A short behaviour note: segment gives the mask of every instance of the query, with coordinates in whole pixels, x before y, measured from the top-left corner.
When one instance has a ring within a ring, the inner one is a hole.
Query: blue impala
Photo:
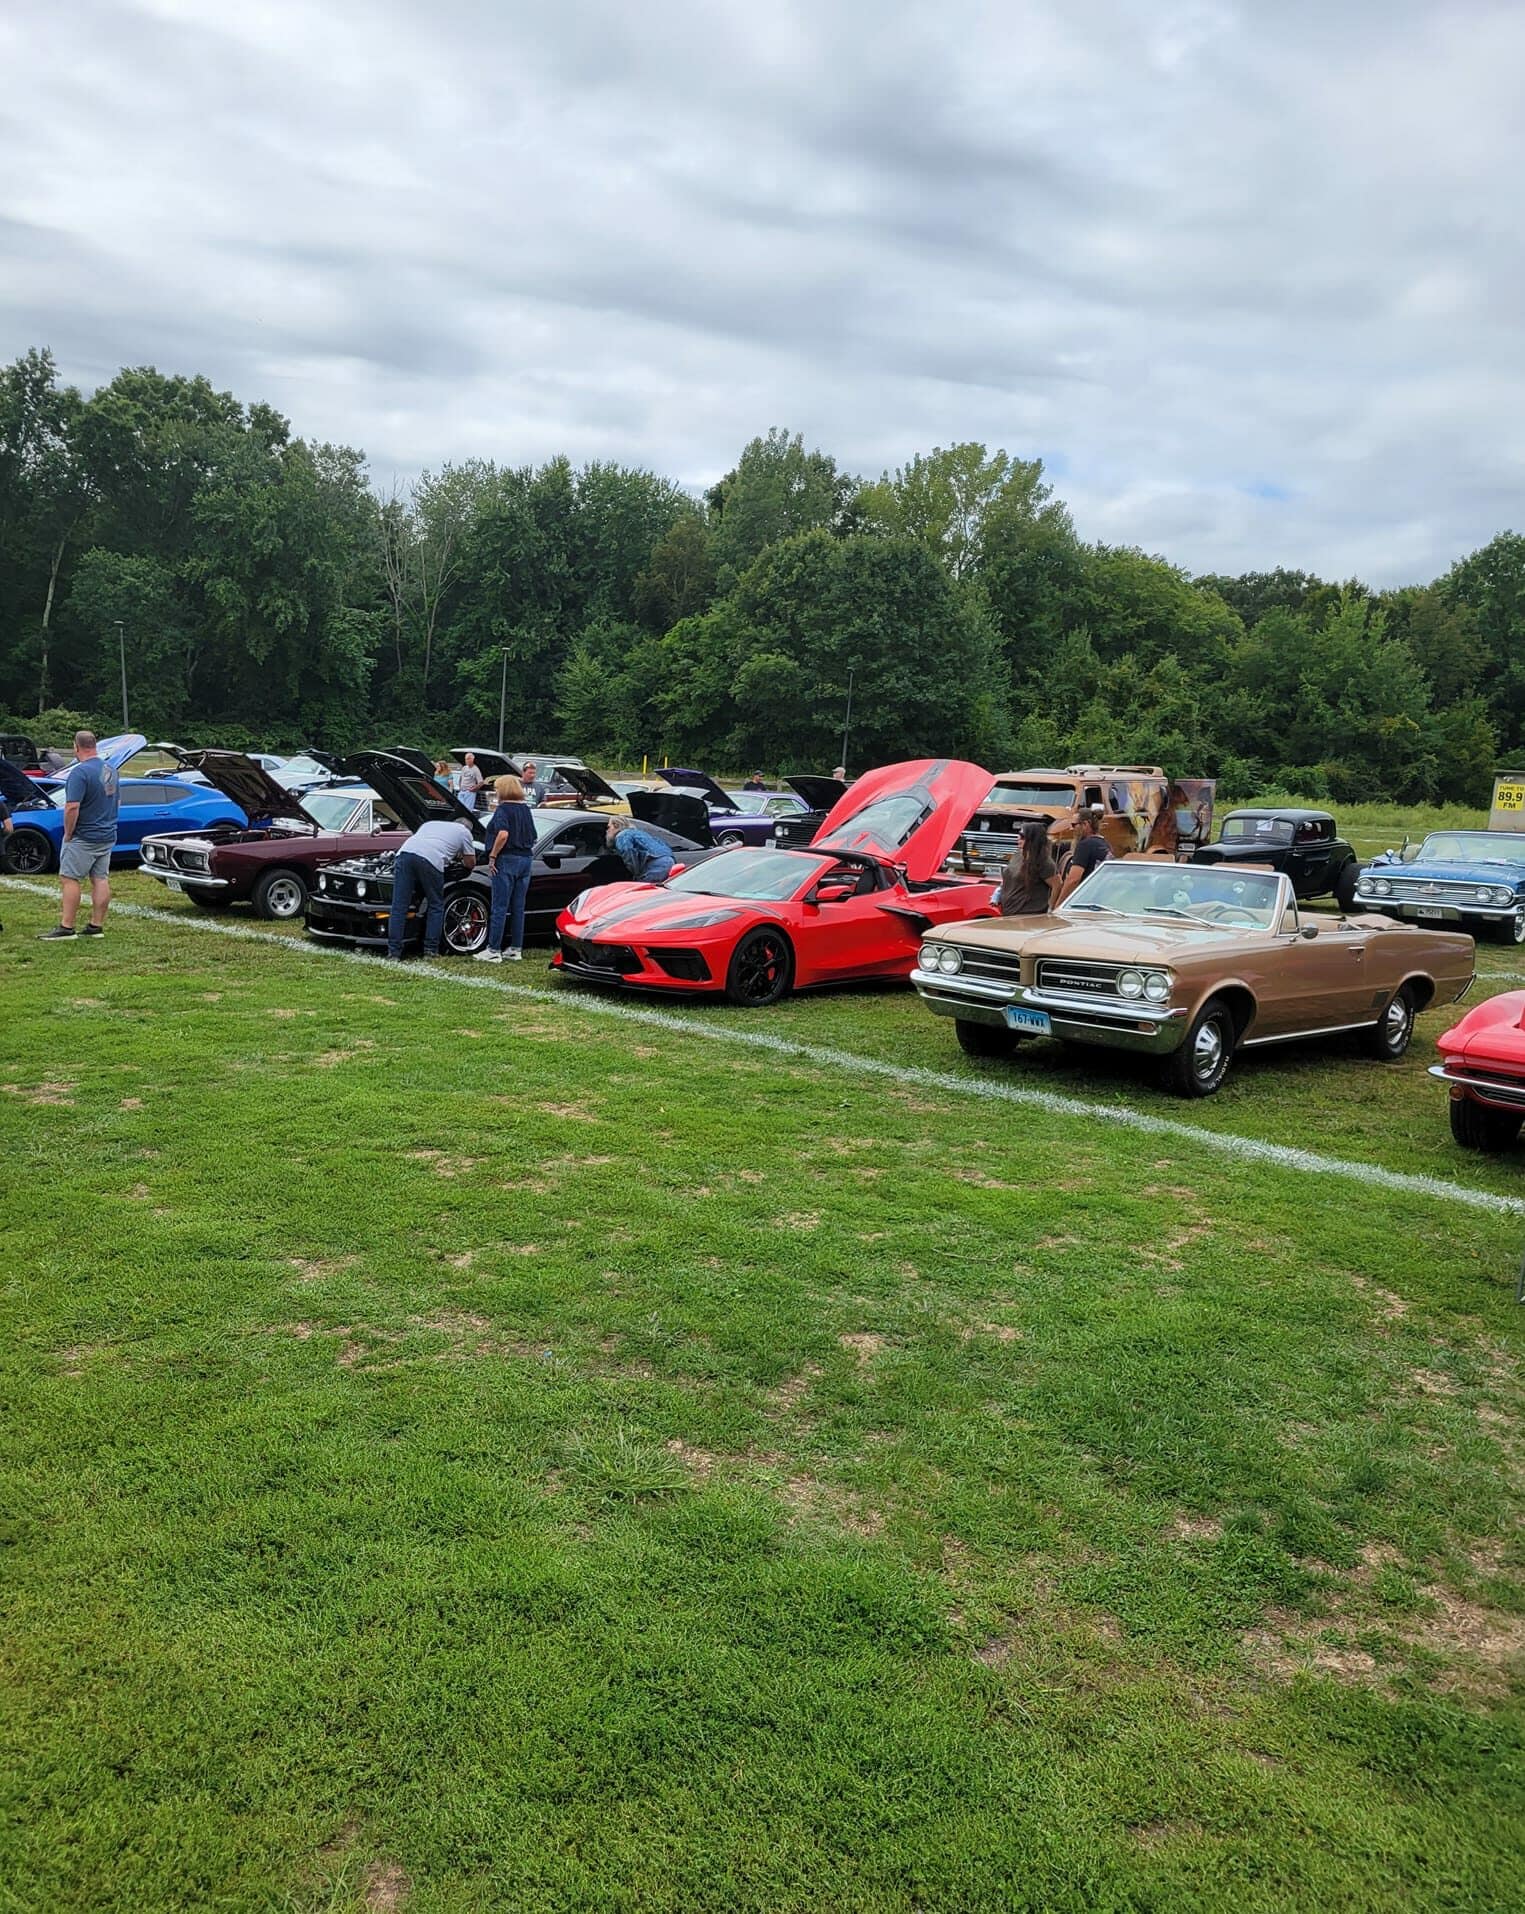
[[[1525,945],[1525,832],[1443,831],[1429,834],[1415,850],[1383,852],[1359,874],[1355,895],[1357,906],[1410,920],[1446,924],[1477,933],[1487,929],[1506,944]]]
[[[248,822],[242,810],[221,792],[205,784],[193,784],[174,776],[122,777],[119,782],[119,814],[115,862],[136,861],[145,835],[225,824],[241,827]],[[43,874],[57,869],[64,824],[64,779],[28,780],[33,789],[22,802],[9,797],[15,829],[3,839],[5,869],[16,874]],[[143,736],[127,734],[100,742],[100,757],[118,768],[144,749]]]

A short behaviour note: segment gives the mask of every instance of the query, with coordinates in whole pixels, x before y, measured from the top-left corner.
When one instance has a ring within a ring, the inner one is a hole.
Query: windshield
[[[757,814],[763,811],[770,795],[764,792],[741,790],[729,790],[727,794],[738,810],[751,814]]]
[[[852,847],[857,848],[867,844],[889,856],[900,849],[924,820],[931,814],[931,806],[916,792],[900,792],[874,800],[842,822],[833,833],[833,840],[849,833]]]
[[[998,781],[985,800],[987,805],[1027,808],[1058,807],[1068,809],[1075,804],[1075,790],[1071,784],[1058,782]]]
[[[1161,916],[1232,928],[1274,928],[1280,893],[1280,882],[1274,874],[1227,870],[1209,866],[1186,866],[1160,861],[1105,861],[1083,882],[1061,908],[1062,915],[1113,914],[1135,917]]]
[[[668,891],[697,893],[753,901],[783,901],[793,896],[804,884],[817,878],[836,861],[828,858],[810,857],[797,852],[764,850],[738,850],[721,855],[669,878],[665,887]]]
[[[301,807],[325,831],[338,831],[345,827],[356,807],[356,794],[325,791],[310,794],[301,800]]]
[[[1290,820],[1267,817],[1231,817],[1224,822],[1219,839],[1223,843],[1244,842],[1287,844],[1292,842],[1293,826]]]
[[[1418,854],[1418,860],[1465,864],[1503,863],[1525,867],[1525,833],[1445,832],[1426,836]]]
[[[275,774],[280,782],[288,785],[311,779],[324,779],[331,775],[325,767],[310,757],[297,756],[286,760]]]

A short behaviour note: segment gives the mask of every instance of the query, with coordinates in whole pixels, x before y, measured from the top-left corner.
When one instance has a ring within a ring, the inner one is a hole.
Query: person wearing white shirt
[[[477,845],[469,825],[457,818],[427,821],[406,839],[396,855],[393,870],[393,890],[388,929],[388,957],[396,961],[402,958],[408,912],[416,895],[422,893],[426,901],[424,956],[437,957],[440,953],[444,912],[444,872],[450,861],[462,861],[468,870],[475,864]]]

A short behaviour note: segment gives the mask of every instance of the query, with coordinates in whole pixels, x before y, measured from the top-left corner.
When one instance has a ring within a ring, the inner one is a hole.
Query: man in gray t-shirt
[[[469,826],[459,818],[426,821],[404,841],[394,860],[392,901],[388,925],[388,957],[399,961],[403,954],[408,914],[416,895],[421,892],[426,902],[424,953],[428,958],[440,955],[444,910],[444,871],[450,862],[460,860],[469,870],[475,862],[477,843]]]
[[[41,936],[47,941],[74,938],[83,884],[88,879],[91,890],[90,920],[79,935],[102,936],[110,900],[109,870],[116,839],[119,795],[117,769],[99,758],[95,733],[82,730],[75,735],[76,761],[66,775],[63,841],[60,854],[61,924]]]

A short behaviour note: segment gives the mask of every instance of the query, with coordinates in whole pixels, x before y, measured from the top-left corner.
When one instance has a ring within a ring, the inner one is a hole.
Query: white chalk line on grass
[[[1402,1172],[1198,1126],[1116,1104],[1105,1104],[992,1079],[968,1077],[791,1039],[765,1031],[722,1026],[635,1003],[526,985],[417,960],[400,966],[385,958],[205,917],[191,917],[125,901],[111,905],[114,912],[185,930],[269,945],[291,953],[368,968],[399,980],[427,980],[555,1006],[570,1012],[662,1030],[679,1036],[758,1051],[842,1072],[997,1103],[1169,1139],[1266,1166],[1340,1178],[1397,1193],[1433,1198],[1499,1214],[1525,1214],[1525,1200],[1461,1185],[1439,1177]],[[51,898],[53,887],[0,876],[4,887]]]

